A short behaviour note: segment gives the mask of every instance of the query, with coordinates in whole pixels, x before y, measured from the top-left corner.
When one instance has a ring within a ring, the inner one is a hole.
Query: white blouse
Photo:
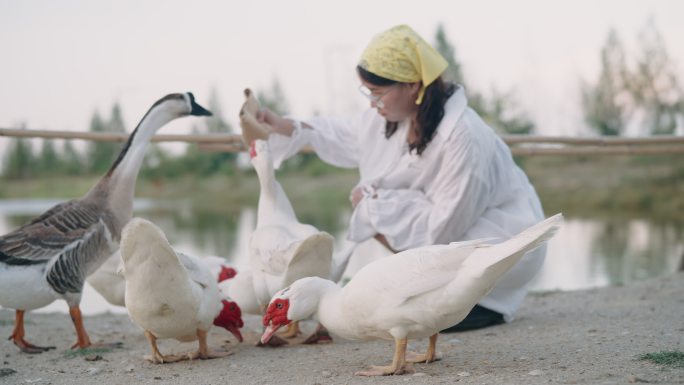
[[[433,138],[420,156],[409,152],[407,143],[408,121],[400,123],[396,132],[388,140],[385,136],[385,119],[374,109],[369,109],[354,119],[315,117],[302,120],[314,129],[302,128],[299,120],[291,137],[274,134],[269,139],[276,167],[309,143],[322,160],[335,166],[359,169],[360,177],[358,185],[364,187],[364,197],[353,212],[350,220],[349,239],[360,243],[378,234],[383,234],[392,248],[402,250],[428,245],[482,238],[496,237],[505,240],[544,218],[539,198],[523,171],[514,163],[509,148],[479,116],[468,107],[463,87],[459,87],[446,103],[444,116]],[[541,267],[545,254],[545,246],[529,253],[501,279],[494,289],[480,304],[503,314],[509,321],[526,295],[528,284]]]

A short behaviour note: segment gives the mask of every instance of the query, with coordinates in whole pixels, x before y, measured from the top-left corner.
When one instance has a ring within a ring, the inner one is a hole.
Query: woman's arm
[[[275,133],[289,137],[291,137],[295,128],[295,120],[288,118],[284,118],[267,108],[262,108],[257,114],[257,121],[267,126],[270,132]],[[302,121],[302,128],[311,129],[313,127]]]
[[[428,165],[434,168],[434,180],[429,186],[429,191],[425,192],[420,189],[375,189],[373,194],[365,194],[352,214],[350,229],[350,238],[358,242],[378,234],[383,237],[390,249],[402,250],[460,239],[475,223],[486,210],[491,199],[487,181],[482,170],[486,167],[479,151],[466,144],[455,149],[453,145],[445,146],[448,150],[437,163]]]

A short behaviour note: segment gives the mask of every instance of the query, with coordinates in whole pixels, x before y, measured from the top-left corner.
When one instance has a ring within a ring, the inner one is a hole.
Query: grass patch
[[[521,164],[538,193],[547,214],[562,212],[576,216],[622,218],[641,216],[666,220],[680,218],[684,207],[684,155],[636,157],[629,156],[561,157],[529,157]],[[244,205],[255,207],[259,194],[259,185],[254,171],[249,169],[216,173],[211,175],[183,174],[170,177],[141,175],[136,184],[136,197],[160,200],[189,199],[194,201],[194,208],[235,214]],[[335,207],[349,207],[348,194],[358,179],[358,171],[337,169],[318,161],[279,170],[276,174],[299,216],[319,215],[320,210]],[[101,176],[64,177],[55,175],[21,180],[0,179],[0,199],[20,198],[58,198],[64,200],[83,196]]]
[[[64,358],[72,359],[74,358],[87,356],[92,355],[108,353],[112,352],[116,348],[104,348],[101,347],[97,348],[92,348],[76,349],[68,350],[64,352]]]
[[[678,351],[662,351],[660,352],[650,353],[644,354],[639,357],[640,360],[647,360],[662,366],[678,368],[684,368],[684,352]]]
[[[0,319],[0,326],[12,326],[14,324],[14,320],[7,319]]]
[[[14,322],[15,322],[14,318],[8,319],[10,318],[6,319],[0,319],[0,326],[14,326]],[[33,325],[36,323],[30,320],[25,320],[24,323],[24,325]]]
[[[684,208],[684,195],[680,193],[684,187],[684,155],[637,157],[626,156],[597,157],[526,157],[523,168],[537,191],[547,214],[558,212],[572,213],[576,216],[632,217],[636,215],[662,219],[676,219]]]

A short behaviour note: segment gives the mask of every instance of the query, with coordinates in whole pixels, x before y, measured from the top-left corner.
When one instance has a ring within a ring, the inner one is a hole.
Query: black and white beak
[[[194,95],[190,92],[188,92],[187,95],[190,101],[191,109],[190,115],[199,116],[212,116],[211,112],[195,102],[195,100]]]

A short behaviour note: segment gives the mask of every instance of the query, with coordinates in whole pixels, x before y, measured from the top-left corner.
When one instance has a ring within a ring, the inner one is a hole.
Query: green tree
[[[627,86],[629,77],[623,45],[616,31],[611,30],[604,46],[601,51],[601,70],[597,83],[593,85],[584,84],[582,92],[582,105],[586,123],[600,135],[606,135],[613,136],[622,134],[626,127],[633,108],[633,102]]]
[[[8,148],[4,164],[3,176],[9,179],[27,179],[31,177],[35,174],[35,156],[34,156],[30,140],[18,137],[9,140]],[[27,129],[24,123],[18,128],[21,129]]]
[[[148,179],[171,178],[179,176],[188,170],[183,169],[183,163],[178,157],[174,158],[169,155],[159,144],[151,143],[146,153],[141,171],[141,176]]]
[[[87,171],[84,167],[83,159],[70,140],[65,140],[62,151],[62,167],[64,171],[67,175],[80,175]]]
[[[119,145],[115,143],[108,142],[90,141],[87,146],[87,159],[89,167],[88,168],[89,172],[97,174],[105,172],[110,167],[116,156]],[[89,132],[100,133],[104,133],[109,131],[109,126],[97,111],[92,116],[89,128]]]
[[[111,110],[110,117],[107,128],[108,132],[119,133],[126,133],[127,131],[124,122],[121,108],[119,103],[114,103]],[[118,151],[116,151],[116,155],[118,155]]]
[[[281,115],[285,114],[289,112],[289,106],[280,82],[277,77],[274,77],[269,88],[270,89],[257,91],[257,97],[262,105],[263,106],[268,108],[278,114]]]
[[[467,81],[464,77],[462,67],[456,57],[456,51],[454,47],[449,41],[443,25],[439,23],[435,36],[434,47],[445,59],[449,65],[444,75],[445,80],[455,82],[464,85],[467,91],[469,106],[475,110],[490,126],[500,133],[521,134],[530,134],[534,129],[534,124],[524,112],[519,111],[515,96],[513,91],[503,92],[493,91],[491,98],[487,98],[481,93],[469,87]]]
[[[231,152],[210,152],[202,151],[195,145],[188,145],[185,153],[182,158],[182,163],[187,172],[193,172],[202,175],[209,175],[220,172],[232,173],[235,163],[236,154]],[[208,134],[230,133],[234,131],[231,125],[227,122],[223,116],[223,108],[218,93],[214,87],[210,94],[208,105],[213,116],[206,119],[202,125],[194,125],[192,130],[193,134],[197,134],[210,133]],[[177,162],[171,162],[167,159],[164,163],[168,165],[159,167],[171,167],[176,170],[161,173],[168,175],[172,174],[177,175],[179,166]]]
[[[448,40],[443,24],[439,23],[437,27],[435,38],[435,47],[437,51],[441,53],[448,63],[449,66],[443,75],[446,80],[456,83],[463,84],[464,80],[461,67],[456,58],[455,48]]]
[[[212,88],[208,102],[209,108],[213,115],[204,119],[207,128],[206,133],[232,133],[234,128],[226,121],[223,115],[223,108],[216,88]]]
[[[584,86],[582,103],[586,122],[601,135],[621,135],[629,127],[637,127],[640,134],[673,134],[684,117],[684,93],[678,79],[676,70],[667,52],[666,44],[652,20],[650,20],[638,35],[639,51],[635,60],[628,60],[621,42],[614,30],[610,31],[606,43],[601,52],[601,62],[602,66],[599,78],[595,85]]]
[[[58,174],[62,172],[61,160],[56,150],[53,139],[43,139],[41,148],[38,160],[38,168],[39,172],[43,175],[51,175]]]
[[[513,92],[501,93],[493,88],[490,99],[480,98],[482,99],[475,98],[475,105],[480,110],[482,118],[499,132],[511,134],[530,134],[534,129],[534,124],[524,112],[518,111],[518,106]]]
[[[676,70],[670,58],[664,41],[652,18],[640,33],[638,38],[641,51],[637,59],[635,71],[630,78],[629,87],[638,107],[643,113],[643,118],[639,125],[645,133],[656,134],[673,134],[677,128],[678,120],[684,119],[684,93],[679,83]]]
[[[284,115],[290,112],[289,104],[282,86],[278,78],[274,77],[270,85],[267,90],[257,90],[257,96],[262,106],[266,107],[280,115]],[[301,153],[292,157],[284,162],[280,169],[286,172],[292,170],[296,170],[318,168],[320,162],[315,154],[311,153]]]

